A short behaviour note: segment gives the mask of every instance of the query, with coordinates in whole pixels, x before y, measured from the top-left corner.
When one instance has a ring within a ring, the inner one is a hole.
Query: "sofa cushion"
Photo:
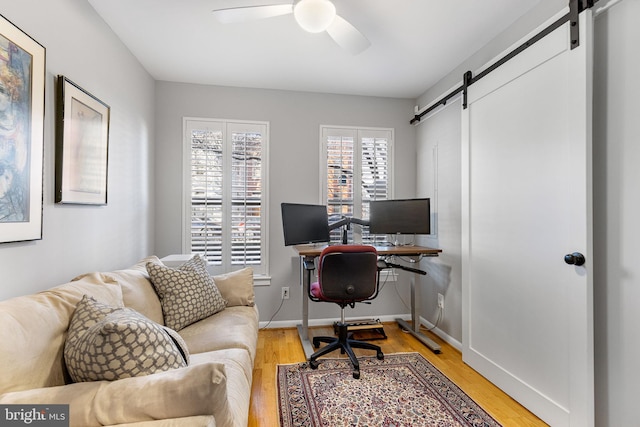
[[[85,294],[92,295],[98,300],[111,305],[122,305],[122,295],[120,285],[98,273],[94,273],[74,282],[64,284],[39,293],[14,298],[0,302],[0,341],[2,349],[0,353],[0,393],[44,387],[49,387],[62,385],[70,381],[64,364],[63,349],[70,320],[77,304]]]
[[[91,298],[84,297],[78,305],[72,318],[64,351],[65,360],[70,375],[74,382],[105,380],[112,380],[145,375],[186,366],[188,362],[188,353],[183,340],[174,332],[163,326],[128,308],[114,308],[98,302]]]
[[[0,404],[69,404],[70,412],[70,427],[90,427],[204,415],[214,415],[218,426],[238,425],[232,421],[227,396],[227,376],[224,363],[209,362],[146,376],[121,379],[113,382],[103,381],[79,383],[62,386],[34,389],[0,395]]]
[[[202,271],[192,267],[194,263],[188,262],[185,269],[180,268],[176,269],[167,267],[153,262],[148,262],[147,268],[151,281],[160,299],[164,315],[165,324],[172,329],[179,330],[191,324],[214,314],[226,308],[226,302],[222,297],[212,278],[206,271]]]
[[[227,302],[227,306],[253,306],[255,303],[255,298],[253,284],[253,270],[250,266],[243,269],[226,274],[213,276],[214,281],[223,297]]]
[[[216,427],[215,417],[211,415],[206,416],[195,416],[148,421],[129,423],[122,423],[116,425],[119,427]]]
[[[131,378],[105,384],[101,387],[96,395],[96,404],[102,425],[129,422],[133,419],[137,421],[172,418],[194,415],[215,415],[217,425],[222,426],[231,425],[231,417],[227,395],[227,377],[225,365],[217,362],[212,362],[143,377]]]
[[[249,410],[251,399],[251,389],[253,369],[253,364],[247,351],[239,349],[230,349],[198,354],[194,355],[193,362],[193,366],[203,363],[209,363],[214,362],[224,364],[226,376],[228,408],[231,414],[233,422],[229,427],[246,427],[248,423]]]
[[[218,350],[214,351],[194,354],[191,360],[191,365],[214,362],[224,364],[228,383],[232,377],[234,372],[241,372],[248,384],[252,383],[254,365],[249,352],[243,349],[237,348]],[[250,400],[250,390],[245,390],[247,401]]]
[[[187,344],[190,354],[234,348],[243,349],[249,352],[252,362],[255,357],[258,329],[258,312],[257,307],[236,306],[227,308],[222,312],[218,313],[186,327],[179,332]]]
[[[150,256],[143,259],[134,265],[123,270],[112,271],[103,273],[104,275],[117,281],[120,285],[122,290],[124,305],[144,315],[155,322],[160,324],[164,324],[163,314],[161,304],[157,294],[150,280],[146,267],[147,262],[162,263],[156,256]]]

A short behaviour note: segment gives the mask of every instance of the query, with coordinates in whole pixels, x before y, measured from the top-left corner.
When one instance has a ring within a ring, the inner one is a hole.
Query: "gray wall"
[[[640,181],[640,148],[638,144],[640,108],[637,103],[640,85],[636,75],[640,65],[637,47],[640,42],[640,32],[636,22],[640,12],[640,2],[636,0],[623,0],[596,17],[595,25],[594,92],[594,153],[593,157],[594,207],[594,281],[596,426],[637,426],[636,396],[640,375],[636,366],[640,356],[640,345],[637,338],[640,313],[637,308],[640,297],[640,269],[634,257],[640,252],[639,230],[640,201],[636,184]],[[438,179],[440,222],[436,244],[445,251],[437,261],[426,261],[439,270],[445,269],[445,274],[432,274],[423,287],[423,314],[430,320],[434,320],[436,292],[445,292],[445,318],[438,327],[454,341],[461,339],[460,319],[461,315],[459,236],[461,225],[453,221],[450,227],[442,227],[445,214],[459,215],[459,178],[455,159],[445,158],[439,148]],[[471,58],[419,99],[420,105],[425,105],[459,83],[462,72],[468,69],[474,70],[536,26],[545,21],[544,13],[536,15],[540,8]],[[459,143],[460,115],[448,112],[460,108],[452,105],[418,126],[417,141],[420,157],[430,162],[430,147],[437,143],[450,149],[453,156]],[[430,193],[431,172],[428,168],[418,168],[418,192]],[[597,10],[608,3],[602,0],[593,8]]]
[[[416,155],[415,140],[415,127],[408,124],[413,112],[413,100],[368,97],[224,87],[158,82],[156,86],[156,120],[157,124],[156,183],[158,191],[156,209],[156,253],[160,256],[181,253],[182,147],[182,117],[200,117],[266,121],[270,122],[269,183],[269,252],[272,281],[270,286],[256,286],[256,297],[263,321],[269,320],[280,304],[281,286],[291,287],[291,298],[286,301],[274,321],[292,321],[301,319],[301,295],[298,260],[293,249],[284,246],[280,208],[281,202],[316,203],[320,201],[319,169],[320,165],[319,125],[341,125],[371,127],[387,127],[395,129],[395,193],[397,197],[412,197],[415,193]],[[384,291],[372,305],[360,305],[348,315],[360,316],[369,313],[376,316],[402,314],[409,312],[396,292],[396,286],[385,286]],[[337,318],[340,309],[332,304],[310,304],[310,318]],[[405,282],[401,282],[398,291],[405,301],[409,301]]]
[[[484,65],[488,64],[504,51],[510,49],[514,43],[524,37],[553,16],[562,11],[568,12],[568,0],[541,0],[538,4],[485,46],[460,64],[446,76],[430,88],[418,98],[418,105],[422,107],[437,99],[451,89],[460,85],[465,72],[469,70],[474,72]]]
[[[459,233],[459,153],[455,143],[460,126],[455,104],[438,114],[430,121],[416,128],[407,125],[415,103],[409,100],[360,97],[174,84],[154,81],[85,1],[0,0],[0,12],[47,48],[44,177],[43,241],[0,244],[1,299],[35,292],[63,282],[80,273],[124,267],[149,254],[164,255],[181,252],[180,220],[181,148],[182,116],[264,120],[271,122],[270,219],[271,286],[256,289],[263,320],[270,318],[279,304],[280,286],[290,286],[293,294],[275,320],[300,319],[300,293],[295,252],[282,244],[279,204],[284,201],[315,202],[319,201],[319,163],[318,130],[319,124],[393,127],[396,131],[396,196],[431,195],[433,172],[427,165],[434,140],[438,141],[438,235],[425,241],[446,250],[438,260],[422,261],[430,273],[423,287],[422,316],[434,321],[436,292],[445,293],[445,316],[439,327],[454,340],[461,340]],[[638,252],[638,194],[640,153],[638,144],[640,107],[635,103],[640,84],[635,75],[640,65],[636,50],[640,37],[635,20],[640,14],[640,1],[624,0],[596,19],[595,115],[594,120],[595,281],[596,417],[598,426],[636,425],[635,398],[640,375],[635,367],[640,357],[637,335],[640,274],[634,257]],[[109,203],[107,207],[59,206],[53,203],[54,171],[54,76],[63,74],[111,105],[109,177]],[[455,70],[416,101],[423,106],[459,83],[464,70],[478,68],[562,8],[567,1],[545,2]],[[398,296],[408,301],[405,285],[387,286],[379,301],[357,313],[392,314],[409,312]],[[335,317],[335,311],[322,304],[311,304],[312,318]]]
[[[423,260],[421,266],[429,274],[420,278],[420,286],[422,298],[422,316],[434,324],[438,318],[437,299],[438,292],[445,297],[443,315],[437,328],[446,333],[440,335],[459,349],[462,333],[461,305],[462,301],[461,272],[461,122],[461,99],[459,97],[428,116],[417,128],[417,146],[419,167],[417,173],[418,187],[417,191],[419,196],[432,198],[432,207],[434,219],[434,234],[420,242],[426,246],[439,248],[443,250],[438,258]]]
[[[461,100],[449,101],[445,109],[441,107],[423,119],[422,123],[417,126],[417,145],[419,165],[417,172],[417,188],[421,196],[431,196],[435,193],[433,182],[437,179],[438,191],[436,204],[437,208],[438,230],[437,235],[424,239],[424,245],[441,248],[443,252],[440,258],[422,261],[422,265],[430,275],[421,278],[421,314],[427,321],[434,322],[437,318],[437,293],[442,293],[445,297],[444,315],[435,332],[460,349],[462,339],[461,228],[460,216],[461,190],[460,162]],[[439,82],[418,98],[417,103],[422,109],[462,83],[462,76],[468,69],[475,73],[555,15],[568,8],[566,0],[549,0],[539,4],[505,31],[457,67]],[[435,164],[433,148],[437,145],[437,164]],[[437,178],[434,177],[433,165],[437,167]]]
[[[152,79],[86,1],[70,0],[43,1],[39,0],[0,0],[0,13],[46,48],[46,76],[44,146],[43,239],[38,241],[0,244],[0,269],[2,273],[0,299],[31,293],[65,282],[81,273],[125,267],[153,251],[153,184],[154,84]],[[64,75],[111,106],[108,189],[108,205],[103,207],[54,205],[54,185],[55,77],[59,74]]]
[[[640,342],[637,338],[640,321],[640,268],[636,258],[640,251],[640,196],[638,191],[640,155],[640,107],[638,103],[640,83],[637,77],[640,64],[638,49],[640,42],[640,29],[636,23],[640,14],[640,0],[624,0],[596,18],[595,33],[594,108],[594,276],[596,392],[596,426],[625,426],[638,425],[637,400],[640,375],[637,365],[640,358]]]

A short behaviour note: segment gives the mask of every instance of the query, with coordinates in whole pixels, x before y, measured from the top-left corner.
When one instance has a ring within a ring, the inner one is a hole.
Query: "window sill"
[[[194,254],[174,254],[161,258],[161,260],[165,266],[173,268],[177,268],[189,260]],[[266,275],[262,275],[254,274],[254,286],[269,286],[271,283],[271,276]]]
[[[254,275],[254,287],[257,286],[270,286],[271,284],[271,276],[261,275]]]

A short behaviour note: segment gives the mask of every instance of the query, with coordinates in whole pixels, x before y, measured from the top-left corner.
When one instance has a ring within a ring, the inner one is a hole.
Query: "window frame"
[[[353,205],[354,217],[362,219],[369,219],[367,218],[360,218],[356,212],[362,212],[362,159],[363,155],[362,144],[362,138],[386,138],[388,142],[387,153],[387,199],[392,199],[394,194],[394,167],[395,135],[394,128],[371,127],[361,126],[349,126],[321,125],[319,134],[320,144],[320,184],[321,204],[328,205],[328,182],[327,163],[328,155],[327,138],[330,136],[345,136],[354,138],[354,157],[354,174],[353,178],[354,186],[354,196]],[[354,242],[362,242],[361,226],[351,226],[352,230]],[[335,131],[333,135],[326,133]]]
[[[223,260],[220,266],[208,262],[208,271],[212,274],[222,274],[238,270],[245,267],[252,267],[254,271],[254,284],[259,285],[269,284],[270,278],[270,268],[268,248],[269,236],[269,187],[268,183],[269,171],[269,145],[270,123],[266,121],[225,119],[193,117],[183,117],[183,136],[182,145],[183,168],[182,205],[182,252],[186,254],[192,253],[191,223],[192,211],[192,143],[190,130],[198,127],[221,130],[223,142],[223,159],[222,178],[223,182],[222,209],[223,221],[231,218],[233,206],[232,190],[231,186],[233,175],[231,157],[228,153],[231,147],[233,128],[243,128],[247,132],[258,130],[262,134],[261,153],[261,173],[260,252],[260,265],[245,264],[233,265],[230,254],[226,255],[223,247]],[[223,226],[223,245],[228,245],[230,251],[232,239],[230,227]]]

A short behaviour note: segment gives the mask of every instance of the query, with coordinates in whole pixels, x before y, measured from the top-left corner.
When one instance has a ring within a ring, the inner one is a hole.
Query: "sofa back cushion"
[[[151,256],[142,260],[136,264],[126,269],[102,273],[106,276],[118,282],[122,289],[124,305],[137,311],[157,323],[165,326],[160,300],[149,279],[146,267],[147,262],[162,263],[156,256]]]
[[[0,393],[61,385],[70,382],[65,368],[63,352],[67,329],[76,305],[85,294],[93,296],[97,300],[113,306],[123,306],[121,289],[117,282],[99,273],[86,275],[81,279],[35,294],[13,298],[0,302],[0,340],[2,347],[0,354]]]

